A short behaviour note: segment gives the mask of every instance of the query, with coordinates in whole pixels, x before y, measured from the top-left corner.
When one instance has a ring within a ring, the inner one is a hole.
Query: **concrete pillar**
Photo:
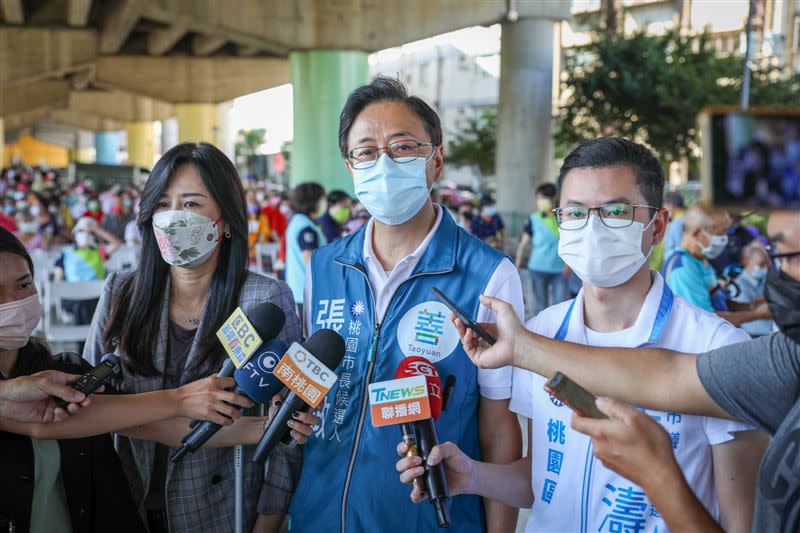
[[[100,131],[95,133],[96,164],[106,164],[115,165],[119,164],[118,158],[119,144],[119,133],[115,131]]]
[[[342,107],[351,91],[368,81],[367,53],[359,51],[343,51],[314,50],[290,52],[291,81],[293,88],[293,115],[294,127],[290,181],[292,185],[307,181],[316,181],[328,190],[339,189],[353,192],[352,179],[345,167],[338,145],[338,122]]]
[[[161,152],[162,154],[177,145],[179,136],[178,131],[178,122],[176,118],[173,117],[162,121],[161,146]]]
[[[70,156],[71,160],[78,163],[93,163],[95,160],[95,136],[93,132],[85,130],[76,130],[75,135],[75,147]]]
[[[154,130],[153,122],[147,121],[139,121],[135,122],[130,122],[126,124],[127,137],[128,165],[143,167],[149,169],[153,166],[155,155]]]
[[[233,124],[231,118],[231,112],[233,108],[233,100],[220,103],[217,107],[218,117],[216,132],[216,145],[231,161],[235,161],[235,148],[237,133],[233,128]]]
[[[216,130],[218,122],[218,112],[216,104],[204,103],[186,103],[182,104],[176,104],[174,107],[178,125],[178,142],[205,142],[216,144]]]
[[[512,233],[517,234],[521,231],[524,219],[535,207],[534,189],[537,185],[554,179],[552,165],[553,153],[551,131],[554,27],[555,21],[543,19],[521,19],[515,22],[502,23],[501,64],[499,94],[496,163],[497,207],[506,219]]]

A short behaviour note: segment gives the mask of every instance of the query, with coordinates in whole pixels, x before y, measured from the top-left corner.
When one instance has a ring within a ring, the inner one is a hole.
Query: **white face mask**
[[[95,237],[91,233],[84,231],[77,231],[74,236],[75,243],[78,248],[90,247],[97,248],[97,243]]]
[[[702,229],[709,241],[707,246],[700,245],[700,252],[708,259],[713,260],[720,256],[727,246],[729,240],[727,235],[712,235]]]
[[[44,310],[39,300],[38,294],[34,294],[26,298],[6,303],[0,305],[0,350],[12,350],[21,348],[27,344],[33,331],[42,317]]]
[[[585,283],[604,288],[614,287],[625,283],[639,270],[649,257],[652,247],[646,256],[642,253],[641,246],[644,230],[651,225],[652,221],[646,226],[637,221],[624,228],[609,228],[596,216],[590,216],[586,226],[580,229],[570,230],[568,225],[580,226],[584,221],[566,221],[559,234],[559,256],[576,274]]]
[[[153,230],[164,261],[171,265],[190,268],[202,264],[210,257],[220,240],[219,221],[214,221],[204,215],[180,210],[170,210],[157,213],[153,217]]]

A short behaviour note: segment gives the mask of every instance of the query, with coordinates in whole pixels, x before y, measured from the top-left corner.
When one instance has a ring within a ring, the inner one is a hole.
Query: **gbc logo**
[[[251,329],[246,319],[238,315],[231,325],[236,333],[236,337],[240,339],[245,349],[249,349],[257,340],[257,337]]]

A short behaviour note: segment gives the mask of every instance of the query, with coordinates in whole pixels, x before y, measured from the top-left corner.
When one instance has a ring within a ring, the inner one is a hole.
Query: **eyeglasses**
[[[800,257],[800,251],[784,252],[782,253],[777,251],[776,245],[771,245],[767,247],[767,252],[775,267],[780,269],[782,259],[789,259],[797,257]]]
[[[579,230],[586,226],[592,211],[596,211],[602,223],[609,228],[622,228],[630,226],[635,219],[636,208],[642,208],[652,210],[656,212],[660,209],[647,205],[631,204],[621,202],[606,204],[598,207],[570,206],[558,208],[552,210],[556,215],[559,228],[565,230]]]
[[[410,139],[391,142],[387,147],[365,146],[357,147],[349,152],[347,156],[349,162],[352,168],[360,170],[371,168],[377,164],[381,151],[385,150],[388,156],[394,161],[398,163],[407,163],[415,160],[421,157],[427,161],[433,156],[435,145],[429,142],[420,142]]]

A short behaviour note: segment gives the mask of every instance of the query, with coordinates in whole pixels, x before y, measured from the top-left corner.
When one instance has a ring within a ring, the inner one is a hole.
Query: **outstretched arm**
[[[580,383],[595,394],[613,396],[624,401],[661,410],[716,417],[731,418],[708,394],[702,384],[696,369],[696,356],[662,349],[633,349],[592,347],[550,339],[526,330],[509,303],[481,295],[482,303],[497,313],[497,325],[482,325],[498,340],[491,348],[458,320],[454,320],[465,350],[478,367],[495,368],[511,364],[549,378],[556,372],[560,371]]]

